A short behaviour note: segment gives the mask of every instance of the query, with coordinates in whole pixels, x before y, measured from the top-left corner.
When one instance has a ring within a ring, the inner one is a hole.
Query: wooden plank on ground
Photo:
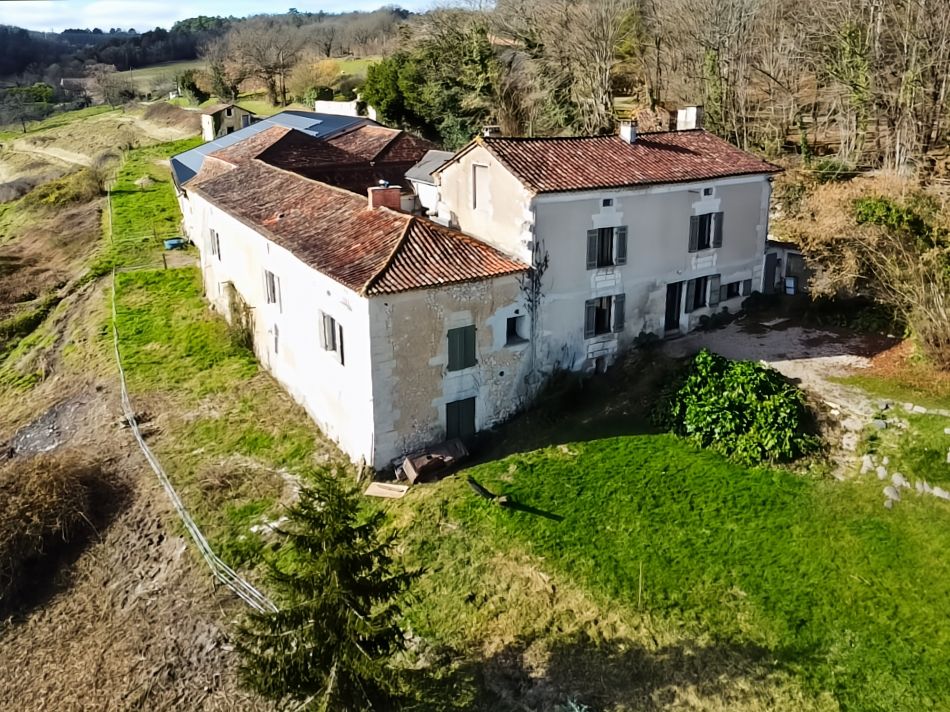
[[[408,485],[374,482],[373,481],[364,493],[367,496],[396,499],[403,497],[409,489]]]

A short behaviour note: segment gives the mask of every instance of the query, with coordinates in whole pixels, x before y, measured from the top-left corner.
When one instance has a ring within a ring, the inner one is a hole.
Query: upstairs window
[[[625,264],[627,257],[627,226],[620,226],[613,228],[604,228],[589,230],[587,234],[587,269],[593,269]]]
[[[689,246],[687,250],[691,253],[722,246],[723,222],[723,212],[719,212],[693,216],[690,220]]]
[[[276,304],[281,305],[280,282],[279,277],[277,277],[269,270],[264,270],[265,296],[267,304]]]
[[[475,344],[476,330],[474,325],[448,330],[448,371],[457,371],[476,366],[476,351]]]
[[[488,209],[489,200],[488,191],[488,165],[474,164],[472,167],[472,191],[473,209],[483,211]]]
[[[339,325],[334,318],[327,314],[321,312],[321,346],[326,351],[334,353],[337,359],[341,365],[345,365],[344,343],[342,326]]]
[[[218,232],[210,228],[209,232],[210,236],[209,240],[210,244],[210,250],[212,255],[217,257],[220,262],[221,258],[220,241]]]

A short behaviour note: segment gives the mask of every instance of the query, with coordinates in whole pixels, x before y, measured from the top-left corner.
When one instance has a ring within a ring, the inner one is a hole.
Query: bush
[[[661,400],[655,418],[659,425],[700,445],[717,451],[744,465],[753,465],[765,462],[788,462],[816,450],[820,442],[815,433],[815,424],[802,392],[773,369],[750,361],[731,361],[704,349],[690,363],[681,377]]]
[[[91,523],[99,519],[95,511],[106,478],[100,466],[89,462],[77,455],[68,453],[12,460],[0,466],[0,611],[10,610],[17,601],[18,595],[37,584],[31,571],[49,567],[48,559],[60,553],[62,549],[88,537],[94,530]]]
[[[812,174],[815,180],[821,184],[832,182],[836,182],[849,180],[855,173],[855,169],[852,165],[838,159],[832,158],[824,158],[817,161],[812,164]]]

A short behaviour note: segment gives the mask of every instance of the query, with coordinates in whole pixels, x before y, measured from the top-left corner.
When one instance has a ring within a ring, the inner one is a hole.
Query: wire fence
[[[119,345],[119,337],[116,302],[116,270],[112,272],[112,327],[115,357],[119,374],[122,406],[125,417],[139,446],[159,480],[169,499],[203,559],[208,565],[215,579],[225,585],[250,607],[259,612],[274,612],[278,609],[267,597],[233,570],[215,554],[207,540],[190,515],[159,461],[145,441],[139,428],[128,392],[125,373],[122,364]]]

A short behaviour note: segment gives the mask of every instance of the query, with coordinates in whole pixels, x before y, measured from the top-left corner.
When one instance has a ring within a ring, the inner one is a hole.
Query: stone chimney
[[[703,128],[704,111],[702,106],[687,106],[682,108],[677,111],[676,130],[679,131],[699,129]]]
[[[397,211],[401,211],[402,204],[401,197],[402,191],[399,186],[390,186],[387,184],[368,188],[368,209],[374,209],[384,207]]]
[[[621,139],[627,143],[632,144],[636,143],[638,134],[638,127],[636,122],[631,120],[622,120],[620,123],[619,134]]]

